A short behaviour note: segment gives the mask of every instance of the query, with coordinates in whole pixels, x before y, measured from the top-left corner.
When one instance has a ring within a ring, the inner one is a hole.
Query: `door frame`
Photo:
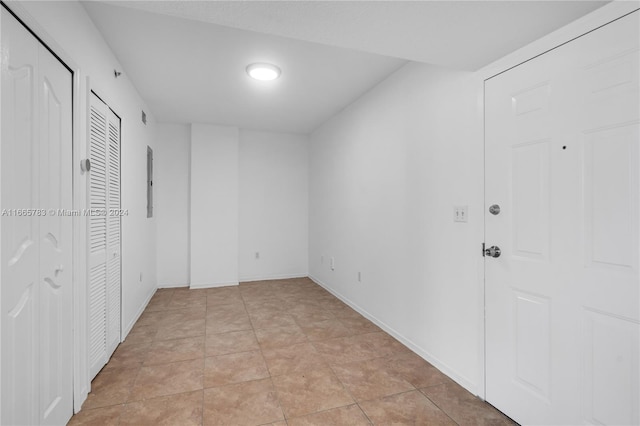
[[[85,100],[82,95],[86,90],[81,77],[82,73],[77,63],[18,1],[3,1],[1,7],[6,7],[41,42],[71,71],[73,76],[72,85],[72,162],[73,166],[72,175],[73,209],[81,210],[86,208],[86,180],[84,174],[79,167],[81,159],[86,158],[86,142],[85,133],[86,123]],[[86,240],[86,217],[81,215],[75,218],[73,226],[72,269],[73,338],[73,412],[78,413],[90,390],[90,383],[88,379],[87,356],[87,296],[85,281],[86,273],[86,254],[84,249]]]
[[[640,9],[640,1],[627,1],[616,0],[549,34],[477,71],[477,75],[481,101],[482,131],[482,138],[483,150],[486,145],[485,110],[485,85],[486,81],[510,69],[529,61],[558,47]],[[481,308],[478,323],[481,330],[478,349],[479,357],[479,367],[480,376],[478,382],[477,395],[486,400],[486,331],[485,317],[486,303],[486,257],[481,268],[483,269],[482,278],[479,283],[481,297],[479,303]],[[492,243],[486,240],[486,228],[485,224],[487,216],[486,207],[486,183],[483,183],[483,204],[481,208],[483,212],[483,222],[482,220],[484,242]],[[482,169],[483,177],[486,176],[486,165],[483,157]]]

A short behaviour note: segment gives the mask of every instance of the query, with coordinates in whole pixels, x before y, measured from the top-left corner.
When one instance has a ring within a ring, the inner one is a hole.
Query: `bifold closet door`
[[[119,213],[120,205],[120,120],[101,99],[92,93],[90,103],[89,147],[91,167],[89,174],[89,201],[90,205],[89,232],[89,354],[90,375],[93,378],[107,362],[120,341],[121,299],[121,261],[120,250],[121,230]]]
[[[1,281],[0,292],[1,314],[1,408],[0,425],[65,425],[72,415],[73,393],[72,218],[60,213],[72,209],[72,73],[14,17],[1,5],[0,9],[2,34],[1,101],[2,135],[0,151],[1,165]]]

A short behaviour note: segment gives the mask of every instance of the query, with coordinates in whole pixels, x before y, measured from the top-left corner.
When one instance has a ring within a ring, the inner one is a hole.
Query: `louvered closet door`
[[[120,342],[121,332],[121,264],[120,247],[121,235],[120,196],[120,119],[109,109],[108,114],[107,167],[107,195],[108,207],[106,220],[107,230],[107,237],[106,306],[107,327],[106,331],[107,353],[111,355]]]
[[[90,210],[89,225],[89,331],[90,349],[89,356],[91,377],[95,376],[106,363],[120,341],[121,280],[120,275],[120,217],[115,213],[120,207],[120,120],[98,97],[92,94],[90,105],[90,139],[89,144],[91,167],[89,175],[90,184],[89,189]]]

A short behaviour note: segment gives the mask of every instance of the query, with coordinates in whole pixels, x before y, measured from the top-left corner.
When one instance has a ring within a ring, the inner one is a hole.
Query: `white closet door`
[[[106,304],[106,276],[107,234],[106,217],[103,213],[107,208],[107,166],[106,162],[107,144],[107,109],[105,104],[92,94],[90,103],[89,134],[89,157],[91,165],[89,176],[89,200],[90,216],[88,221],[89,231],[89,355],[90,377],[94,377],[107,362],[107,354],[106,329],[107,325]]]
[[[37,396],[38,320],[38,247],[39,220],[35,217],[22,217],[14,215],[2,215],[2,280],[0,301],[2,306],[2,325],[1,382],[2,408],[0,424],[37,424]],[[2,8],[2,109],[2,120],[1,173],[2,177],[1,200],[1,209],[22,208],[34,208],[38,205],[37,122],[37,103],[36,76],[38,57],[38,42],[25,31],[17,21]]]
[[[73,340],[72,293],[72,256],[73,218],[62,214],[48,215],[41,217],[39,237],[40,241],[40,295],[40,329],[39,412],[41,425],[58,425],[66,423],[72,414],[73,386],[72,356]],[[39,154],[40,170],[40,206],[57,211],[73,209],[72,189],[72,74],[43,46],[39,46],[39,86],[40,130]]]
[[[1,207],[5,210],[1,219],[2,237],[2,272],[0,298],[2,307],[1,400],[2,405],[1,424],[65,424],[72,416],[72,361],[72,218],[61,216],[57,209],[72,210],[72,73],[1,6],[2,34],[2,86]]]
[[[121,257],[120,253],[121,247],[120,242],[121,238],[120,193],[120,120],[110,109],[107,114],[108,121],[107,162],[107,198],[108,202],[107,221],[107,259],[106,282],[106,311],[107,327],[106,331],[107,355],[111,355],[120,342],[121,334]]]
[[[92,93],[90,103],[90,125],[89,146],[91,166],[89,174],[89,195],[91,214],[89,221],[89,347],[90,374],[92,379],[107,362],[112,353],[120,342],[121,304],[121,294],[120,217],[118,213],[120,206],[120,120],[101,99]]]

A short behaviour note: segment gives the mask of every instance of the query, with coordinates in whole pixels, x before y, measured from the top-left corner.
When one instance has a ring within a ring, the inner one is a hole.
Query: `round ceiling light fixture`
[[[264,63],[254,63],[247,66],[246,71],[249,76],[257,80],[264,81],[271,81],[276,79],[280,76],[281,72],[280,68],[272,64]]]

